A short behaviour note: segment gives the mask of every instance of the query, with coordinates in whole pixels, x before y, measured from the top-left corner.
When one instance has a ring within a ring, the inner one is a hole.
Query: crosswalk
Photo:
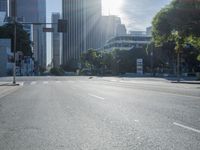
[[[57,84],[58,85],[62,83],[67,83],[72,84],[76,82],[82,83],[85,81],[26,81],[18,83],[21,85],[19,86],[24,86],[31,85],[29,86],[43,85]]]
[[[105,80],[101,82],[97,81],[91,81],[93,84],[106,83],[117,84],[124,85],[136,85],[145,86],[158,87],[162,85],[164,87],[171,88],[171,89],[175,88],[186,89],[195,89],[200,88],[200,86],[198,85],[193,85],[181,84],[163,83],[162,84],[159,82],[152,82],[136,81],[120,80],[116,80],[112,79],[114,80]],[[41,81],[22,81],[17,83],[21,86],[25,86],[30,85],[30,86],[43,85],[60,85],[64,83],[65,84],[80,84],[89,83],[90,81],[85,80],[76,80],[58,81],[54,81],[46,80],[48,81],[43,81],[39,80]]]

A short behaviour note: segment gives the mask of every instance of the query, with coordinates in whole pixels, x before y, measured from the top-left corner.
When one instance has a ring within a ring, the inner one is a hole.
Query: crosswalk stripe
[[[34,80],[32,83],[31,81],[31,85],[35,85],[36,83]]]
[[[43,84],[48,84],[48,81],[44,81]]]

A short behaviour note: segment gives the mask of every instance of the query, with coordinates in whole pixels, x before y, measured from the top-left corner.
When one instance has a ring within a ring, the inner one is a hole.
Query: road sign
[[[137,65],[137,74],[142,75],[143,75],[143,59],[137,59],[137,63],[136,61]]]
[[[54,32],[54,29],[52,28],[43,28],[43,32]]]

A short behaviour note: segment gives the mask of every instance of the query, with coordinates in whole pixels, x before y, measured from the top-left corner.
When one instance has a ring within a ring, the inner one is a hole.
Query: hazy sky
[[[167,4],[169,4],[171,0],[102,0],[102,11],[103,15],[116,15],[120,17],[121,17],[122,23],[124,23],[129,31],[132,30],[145,30],[147,26],[151,26],[151,22],[156,13],[163,7]],[[51,13],[54,12],[61,12],[62,5],[61,7],[62,0],[46,0],[47,2],[47,22],[51,22]],[[48,34],[48,45],[47,43],[48,49],[48,64],[50,61],[50,57],[51,51],[50,53],[51,48],[50,43],[50,34]]]

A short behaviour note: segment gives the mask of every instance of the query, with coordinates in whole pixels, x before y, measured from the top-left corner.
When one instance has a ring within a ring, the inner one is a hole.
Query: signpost
[[[137,63],[136,61],[137,67],[137,74],[139,75],[143,75],[144,71],[143,73],[143,59],[137,59]]]

